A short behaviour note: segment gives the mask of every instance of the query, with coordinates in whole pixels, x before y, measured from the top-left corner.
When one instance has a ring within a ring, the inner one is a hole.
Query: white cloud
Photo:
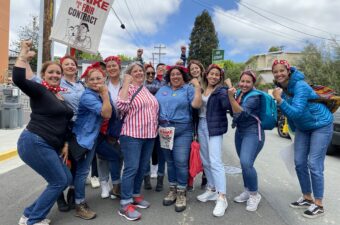
[[[111,11],[105,25],[99,49],[103,57],[110,55],[124,54],[130,56],[135,56],[137,48],[144,48],[144,58],[147,59],[152,56],[153,46],[148,46],[139,36],[142,34],[148,36],[153,35],[159,31],[167,20],[169,16],[178,10],[182,0],[169,0],[165,1],[153,0],[142,0],[136,1],[132,0],[115,0],[113,6],[118,15],[126,27],[126,31],[120,28],[120,23]],[[19,27],[28,24],[31,15],[39,15],[40,4],[40,0],[30,0],[29,5],[27,0],[11,0],[11,7],[10,40],[15,40],[18,38],[16,34]],[[66,51],[66,46],[55,42],[54,54],[58,56],[64,55]],[[125,4],[125,1],[128,5],[138,29],[136,28]],[[60,4],[60,0],[56,0],[57,11]]]
[[[302,49],[306,40],[320,42],[320,39],[290,30],[268,20],[256,14],[243,6],[239,6],[238,9],[227,11],[218,7],[214,7],[213,19],[216,29],[220,36],[220,42],[224,42],[232,47],[229,53],[229,57],[235,54],[246,54],[252,50],[261,48],[264,53],[268,50],[270,46],[279,45],[285,46],[289,49]],[[285,25],[306,33],[328,38],[333,37],[326,33],[307,26],[312,26],[333,33],[340,33],[338,29],[340,26],[340,21],[338,18],[338,11],[340,8],[340,1],[326,0],[321,1],[317,0],[300,1],[292,0],[274,0],[276,1],[258,0],[254,1],[249,0],[240,2],[245,4],[249,3],[249,7],[264,15]],[[305,24],[304,26],[285,19],[283,17]],[[281,16],[275,16],[258,8],[266,9],[265,10]],[[336,38],[340,39],[340,35]]]

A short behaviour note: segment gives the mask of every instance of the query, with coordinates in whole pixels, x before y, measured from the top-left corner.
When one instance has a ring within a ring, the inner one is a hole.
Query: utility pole
[[[51,32],[51,28],[53,24],[54,12],[55,5],[54,7],[55,0],[40,0],[39,26],[39,32],[38,51],[37,74],[41,74],[38,72],[41,70],[41,66],[44,61],[51,60],[52,58],[51,49],[52,47],[51,42],[49,39]]]
[[[155,53],[152,53],[152,58],[148,58],[151,60],[152,60],[152,65],[154,68],[155,64]]]
[[[162,49],[165,49],[166,48],[165,44],[163,47],[161,44],[158,46],[154,46],[155,49],[158,49],[158,53],[156,52],[157,53],[153,53],[153,55],[158,55],[158,60],[159,58],[158,63],[161,63],[161,55],[166,55],[166,53],[162,53]]]

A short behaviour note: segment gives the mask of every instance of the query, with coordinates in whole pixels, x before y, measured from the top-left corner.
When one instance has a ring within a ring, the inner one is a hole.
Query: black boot
[[[152,188],[150,179],[150,175],[146,175],[145,177],[144,175],[144,189],[147,190],[151,190]]]
[[[157,192],[161,192],[163,189],[163,184],[164,176],[159,176],[158,174],[157,179],[157,184],[155,190]]]
[[[59,210],[61,212],[66,212],[70,210],[69,206],[66,202],[64,196],[64,195],[65,194],[61,193],[57,200],[58,211]]]
[[[75,209],[75,195],[74,188],[69,188],[67,194],[67,201],[70,209]]]

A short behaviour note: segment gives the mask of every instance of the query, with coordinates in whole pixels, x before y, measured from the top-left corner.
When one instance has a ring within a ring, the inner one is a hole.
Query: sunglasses
[[[146,72],[147,75],[155,75],[155,72]]]

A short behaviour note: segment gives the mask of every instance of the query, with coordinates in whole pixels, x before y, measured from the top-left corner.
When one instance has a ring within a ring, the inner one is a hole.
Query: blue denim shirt
[[[181,87],[180,89],[174,90],[168,85],[161,87],[155,96],[159,104],[160,109],[159,120],[174,122],[179,123],[188,123],[192,122],[192,108],[191,103],[194,98],[194,93],[195,91],[193,86],[186,84]]]
[[[72,121],[75,121],[77,116],[79,103],[81,97],[85,89],[84,85],[79,81],[72,83],[67,81],[63,78],[62,77],[60,86],[67,89],[66,91],[60,93],[69,107],[73,110],[74,114]]]
[[[101,125],[103,120],[101,115],[102,105],[102,101],[98,93],[90,89],[86,88],[83,94],[80,99],[78,110],[78,115],[73,127],[73,132],[76,136],[79,145],[87,149],[92,150],[100,130]]]

